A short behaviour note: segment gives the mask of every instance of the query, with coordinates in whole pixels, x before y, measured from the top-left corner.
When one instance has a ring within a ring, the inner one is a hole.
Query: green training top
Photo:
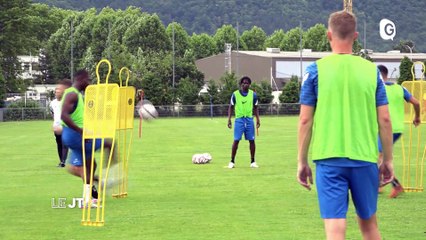
[[[70,87],[65,90],[62,98],[61,105],[63,105],[64,99],[65,99],[67,94],[72,92],[77,94],[78,96],[78,102],[76,107],[74,111],[72,112],[70,116],[73,121],[78,127],[82,128],[83,126],[84,103],[83,97],[81,93],[74,87]],[[63,126],[67,126],[62,120],[61,122]]]
[[[392,132],[395,133],[402,133],[404,130],[404,92],[401,86],[397,84],[394,84],[390,85],[385,85],[386,89],[386,93],[388,98],[389,106],[389,113],[391,118],[392,126]]]
[[[239,90],[235,90],[237,91],[234,91],[235,101],[234,105],[235,109],[235,117],[237,118],[248,117],[252,117],[253,115],[253,91],[249,90],[246,96],[242,95]]]
[[[313,160],[320,160],[330,158],[348,158],[352,160],[360,160],[370,162],[377,162],[378,152],[378,128],[376,106],[377,68],[374,64],[362,58],[348,54],[334,54],[317,61],[318,71],[318,98],[315,111],[312,141],[312,156]]]

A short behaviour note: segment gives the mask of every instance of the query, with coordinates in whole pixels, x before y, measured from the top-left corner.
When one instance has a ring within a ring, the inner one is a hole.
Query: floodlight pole
[[[70,68],[70,78],[73,82],[74,81],[73,77],[74,73],[74,69],[73,56],[73,19],[71,19],[70,30],[70,34],[71,50],[70,57],[71,61],[70,66],[71,70]]]
[[[413,51],[414,47],[414,41],[413,43],[413,47],[411,47],[407,44],[403,45],[406,46],[410,51],[410,60],[413,61],[412,55],[413,53],[412,49]]]
[[[172,60],[172,73],[173,89],[174,91],[175,85],[175,37],[174,22],[172,22],[172,55],[173,53]]]
[[[236,61],[236,75],[238,79],[239,75],[239,23],[237,20],[237,29],[236,29],[237,31],[236,36],[237,34],[236,38],[237,36],[236,43],[237,52]],[[231,58],[232,56],[232,51],[231,53]],[[231,60],[232,62],[232,59]]]
[[[303,49],[302,42],[302,21],[300,21],[300,76],[299,80],[301,83],[303,76],[303,58],[302,53]]]

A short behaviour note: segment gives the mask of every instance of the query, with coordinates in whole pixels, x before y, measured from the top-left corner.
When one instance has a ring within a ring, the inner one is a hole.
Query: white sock
[[[84,203],[88,203],[90,201],[91,197],[91,191],[90,184],[84,184],[83,187],[83,199]]]

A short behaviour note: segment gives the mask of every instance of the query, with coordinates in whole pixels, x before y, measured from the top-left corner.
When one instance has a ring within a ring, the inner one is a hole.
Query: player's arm
[[[382,187],[392,181],[394,177],[393,166],[393,158],[392,151],[393,145],[392,126],[388,108],[388,101],[384,84],[380,76],[380,72],[378,70],[377,74],[378,78],[377,77],[376,100],[376,104],[377,120],[379,128],[379,136],[382,144],[383,150],[383,160],[379,166],[379,174]]]
[[[75,110],[74,107],[75,105],[78,101],[78,95],[75,93],[71,92],[66,95],[62,106],[61,118],[64,123],[70,128],[76,131],[81,134],[83,133],[83,129],[79,127],[75,124],[71,118],[71,113]]]
[[[311,170],[308,163],[308,152],[312,134],[313,119],[314,113],[315,108],[311,106],[301,104],[300,111],[298,131],[298,168],[297,177],[298,181],[301,185],[309,190],[311,189],[311,183],[313,183],[312,174]]]
[[[421,123],[420,114],[420,104],[418,100],[412,96],[410,92],[404,87],[402,87],[404,96],[404,100],[412,104],[415,112],[415,117],[413,121],[413,123],[416,127]]]
[[[232,128],[232,123],[231,118],[234,107],[234,103],[235,97],[234,99],[234,94],[232,94],[230,102],[228,109],[228,125],[227,123],[228,128],[232,129],[230,128]]]
[[[259,128],[260,126],[260,118],[258,106],[258,100],[257,95],[255,92],[254,95],[253,109],[256,119],[256,127]]]
[[[312,135],[312,130],[314,118],[314,114],[316,106],[317,100],[317,88],[318,74],[317,67],[316,63],[314,63],[308,66],[302,82],[300,94],[300,110],[298,132],[298,159],[297,180],[301,185],[309,190],[311,189],[311,184],[313,184],[312,172],[308,162],[308,152]]]
[[[413,106],[415,113],[415,117],[413,121],[413,123],[416,127],[421,123],[420,114],[420,104],[418,100],[412,96],[411,97],[409,100],[409,101]]]
[[[392,129],[391,122],[388,109],[388,105],[383,105],[378,107],[377,106],[377,111],[379,130],[379,135],[383,148],[383,160],[379,167],[379,172],[381,179],[381,187],[389,183],[393,180],[394,176],[393,167],[393,157],[392,150],[393,144]]]
[[[52,105],[53,101],[51,101],[49,105],[49,109],[51,113],[52,117],[53,121],[54,119],[54,110]]]

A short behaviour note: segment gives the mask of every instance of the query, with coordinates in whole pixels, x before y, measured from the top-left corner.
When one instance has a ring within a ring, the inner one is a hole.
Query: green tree
[[[210,99],[212,104],[220,104],[221,102],[219,88],[218,84],[214,80],[210,80],[208,84],[207,89],[208,94],[204,100],[203,103],[208,104],[210,104]]]
[[[173,38],[174,40],[175,57],[183,57],[188,49],[190,49],[190,42],[188,34],[185,30],[179,23],[173,22],[167,26],[166,31],[166,32],[170,39],[170,42],[173,42]]]
[[[72,12],[72,11],[54,7],[50,7],[45,4],[38,4],[36,3],[31,5],[29,12],[30,16],[28,16],[29,20],[29,23],[31,23],[31,45],[29,51],[34,54],[34,53],[38,52],[40,48],[44,47],[47,42],[52,34],[58,30],[62,26],[62,21],[68,17]]]
[[[285,32],[281,29],[279,30],[275,30],[273,34],[268,37],[265,41],[265,47],[268,48],[279,48],[282,46],[282,42],[284,41],[285,36]]]
[[[362,46],[359,41],[360,40],[355,40],[353,44],[352,49],[353,53],[357,53],[361,52],[362,48]]]
[[[238,83],[237,82],[237,78],[234,72],[230,73],[225,73],[220,79],[221,84],[220,89],[220,95],[219,93],[220,99],[220,104],[228,104],[232,95],[232,94],[234,91],[239,89]]]
[[[426,79],[426,68],[423,76],[424,79]],[[426,60],[424,60],[423,64],[426,66]]]
[[[113,70],[111,74],[111,82],[115,82],[119,83],[119,72],[122,67],[126,67],[130,69],[132,72],[131,76],[133,74],[132,63],[133,65],[134,56],[130,53],[125,45],[119,43],[118,41],[114,40],[110,45],[109,47],[105,49],[103,56],[107,56],[106,55],[105,51],[111,54],[110,60],[113,66]],[[131,78],[128,83],[129,85],[133,85],[135,81]],[[125,84],[125,76],[123,76],[122,79],[122,84]]]
[[[310,28],[304,33],[303,38],[303,44],[304,48],[311,49],[313,50],[311,51],[318,51],[320,52],[325,51],[329,51],[331,50],[327,37],[327,28],[322,24],[316,24],[316,25]]]
[[[48,51],[47,53],[46,49],[42,48],[39,53],[39,67],[41,74],[37,82],[38,83],[52,84],[56,83],[55,79],[52,78],[50,71],[50,65]]]
[[[73,29],[72,35],[73,37],[73,59],[74,68],[80,65],[80,61],[86,50],[90,41],[90,36],[88,32],[90,32],[89,27],[87,27],[88,31],[81,31],[80,24],[87,16],[93,14],[94,8],[85,12],[73,12],[73,14],[69,16],[62,22],[62,26],[50,37],[46,45],[46,51],[49,57],[49,71],[53,79],[70,78],[71,72],[71,25]]]
[[[32,26],[30,14],[31,4],[31,0],[17,0],[13,1],[2,1],[0,5],[0,72],[2,73],[3,77],[6,82],[5,87],[6,92],[17,92],[20,87],[18,83],[18,75],[20,71],[20,64],[17,58],[17,56],[24,53],[28,54],[31,48],[33,40],[31,33]]]
[[[199,59],[207,57],[212,55],[217,52],[215,42],[212,37],[205,33],[200,34],[198,35],[194,33],[190,38],[191,45],[194,52],[194,55],[195,59]]]
[[[89,26],[91,25],[90,34],[90,38],[89,45],[92,51],[93,56],[97,59],[106,58],[110,59],[112,55],[109,51],[105,51],[111,44],[113,40],[111,30],[117,17],[117,15],[112,8],[107,7],[102,9],[100,13],[94,16],[93,21]]]
[[[179,83],[177,90],[177,98],[180,103],[184,105],[194,105],[199,103],[199,99],[198,95],[200,91],[200,88],[199,88],[197,83],[187,77],[180,80]]]
[[[161,79],[153,73],[149,72],[143,78],[141,86],[144,91],[144,96],[149,100],[155,105],[169,105],[173,103],[173,97],[172,90],[167,85],[163,83]]]
[[[297,27],[292,29],[287,32],[283,41],[281,44],[280,48],[284,50],[285,51],[298,51],[300,48],[300,36],[303,35],[303,30],[299,27]]]
[[[131,27],[138,19],[147,15],[149,14],[141,12],[141,9],[136,7],[130,6],[124,11],[118,10],[116,13],[117,16],[115,21],[111,29],[111,40],[118,41],[121,45],[123,42],[123,37],[127,29]]]
[[[254,51],[252,50],[259,51],[264,50],[264,48],[265,42],[267,37],[265,32],[260,28],[256,26],[253,26],[253,28],[249,30],[244,31],[242,35],[241,36],[241,41],[245,43],[246,48],[244,49]]]
[[[80,65],[80,62],[84,55],[88,47],[92,48],[92,53],[95,59],[101,59],[100,53],[94,54],[94,49],[91,45],[93,40],[92,31],[94,28],[96,17],[97,12],[95,8],[91,8],[83,12],[75,12],[72,16],[65,20],[62,26],[66,28],[65,34],[61,36],[63,43],[58,44],[65,44],[66,46],[63,51],[66,50],[65,57],[68,58],[68,62],[70,61],[71,45],[71,35],[73,42],[73,65],[76,67]],[[69,28],[72,26],[73,31]],[[74,72],[77,69],[73,69]]]
[[[289,82],[285,84],[282,90],[282,93],[279,97],[280,102],[283,103],[298,103],[299,101],[299,93],[300,85],[298,81],[298,77],[296,76],[292,76]]]
[[[417,51],[414,48],[415,46],[413,41],[409,40],[400,40],[398,44],[394,45],[393,48],[394,50],[398,50],[402,53],[413,53]]]
[[[175,62],[175,79],[182,79],[187,78],[192,79],[199,89],[200,88],[204,85],[204,74],[198,70],[195,64],[194,63],[184,59],[185,58],[177,58]],[[172,65],[170,64],[169,66],[171,70],[172,69]]]
[[[144,76],[147,71],[146,67],[148,59],[146,57],[142,49],[140,47],[135,55],[132,55],[131,59],[132,63],[130,68],[132,69],[131,80],[134,86],[138,89],[142,88],[141,82],[142,82]]]
[[[399,68],[400,75],[397,81],[399,83],[397,84],[402,84],[402,82],[407,81],[411,81],[413,77],[411,71],[411,70],[413,63],[409,58],[405,56],[401,61]]]
[[[95,62],[95,59],[93,55],[91,47],[88,47],[84,55],[83,56],[82,60],[80,63],[79,68],[81,69],[85,69],[88,71],[90,75],[92,80],[96,79],[96,66],[97,62]]]
[[[222,27],[218,29],[213,37],[214,40],[216,45],[216,49],[217,53],[226,51],[225,50],[225,43],[229,43],[232,44],[232,48],[233,50],[237,49],[237,33],[235,29],[234,29],[232,25],[223,25]]]
[[[130,53],[135,54],[140,46],[144,52],[157,52],[162,51],[162,52],[171,50],[171,43],[170,39],[167,35],[164,26],[159,18],[156,14],[152,14],[154,15],[145,16],[137,19],[135,23],[130,27],[127,30],[124,35],[123,40],[124,43],[127,47]]]
[[[3,76],[1,70],[0,73],[0,108],[3,108],[5,105],[4,100],[6,97],[6,82]]]
[[[251,84],[251,89],[256,92],[258,99],[259,103],[262,104],[270,104],[273,98],[272,92],[272,88],[270,84],[266,81],[261,81],[260,84],[254,83]]]

